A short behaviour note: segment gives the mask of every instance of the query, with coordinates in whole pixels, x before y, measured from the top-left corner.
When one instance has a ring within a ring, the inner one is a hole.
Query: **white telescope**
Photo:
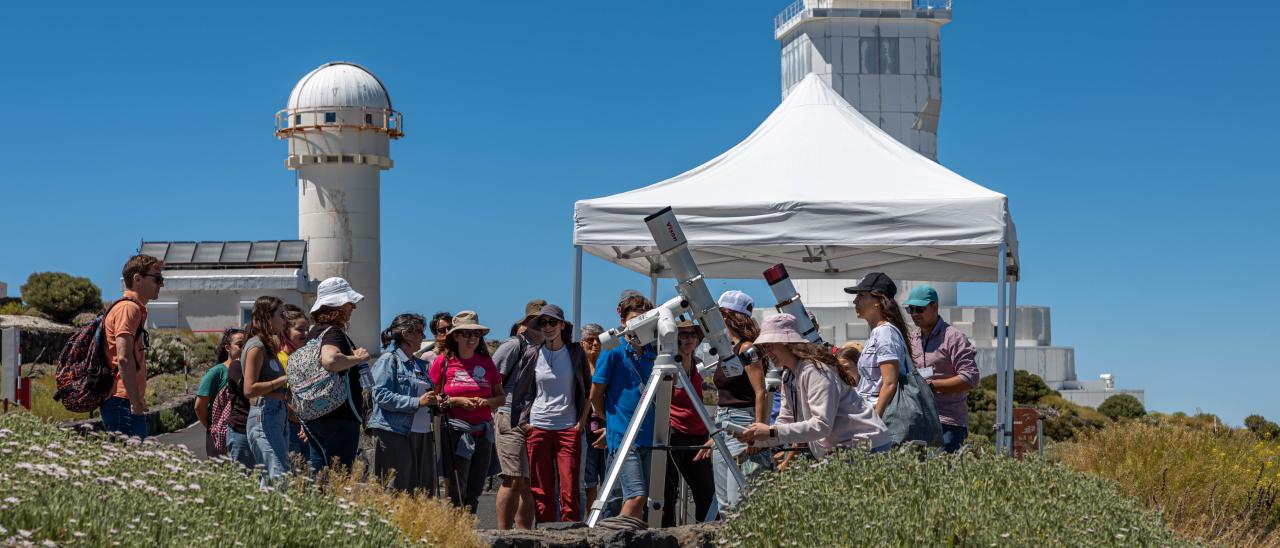
[[[711,294],[697,265],[688,249],[687,241],[671,208],[667,207],[645,218],[646,223],[662,256],[666,259],[677,281],[676,289],[687,303],[687,313],[700,324],[710,347],[708,353],[712,361],[699,369],[703,372],[713,371],[716,366],[720,367],[726,376],[742,375],[744,365],[734,352],[727,333],[727,329],[717,303]]]

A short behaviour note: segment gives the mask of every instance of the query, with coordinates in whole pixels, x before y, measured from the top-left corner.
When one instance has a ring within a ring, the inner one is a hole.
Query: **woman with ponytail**
[[[384,352],[372,368],[373,385],[372,390],[373,408],[366,430],[376,441],[373,458],[373,468],[380,481],[384,482],[393,474],[391,486],[398,490],[408,492],[424,488],[429,497],[435,490],[435,469],[434,440],[429,412],[430,408],[437,405],[437,394],[429,389],[428,363],[413,356],[425,339],[426,319],[419,314],[399,314],[380,335]]]
[[[845,288],[844,292],[856,295],[854,304],[857,316],[865,320],[872,330],[857,361],[858,378],[857,391],[875,410],[877,415],[882,417],[897,392],[900,374],[905,374],[907,362],[911,359],[905,337],[908,333],[900,306],[894,298],[898,289],[893,280],[883,273],[873,272],[864,277],[857,286]]]
[[[771,362],[789,371],[794,379],[783,392],[783,404],[774,427],[759,421],[752,424],[736,438],[754,447],[801,443],[807,443],[813,457],[818,460],[833,449],[859,447],[875,452],[887,451],[891,446],[891,437],[883,420],[854,390],[852,374],[840,366],[836,358],[822,347],[808,342],[799,334],[794,316],[784,313],[766,318],[761,334],[754,342]]]
[[[277,355],[286,324],[283,301],[275,297],[263,296],[255,301],[247,334],[249,338],[243,347],[243,393],[251,404],[246,426],[247,434],[255,461],[265,467],[264,486],[267,481],[279,479],[289,470],[287,406],[289,392],[286,387],[287,377]]]

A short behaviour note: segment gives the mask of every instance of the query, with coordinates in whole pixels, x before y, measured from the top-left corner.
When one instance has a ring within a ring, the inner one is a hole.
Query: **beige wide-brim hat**
[[[478,320],[478,314],[474,311],[468,310],[464,310],[453,316],[452,326],[448,333],[452,335],[455,331],[464,330],[476,330],[481,331],[481,336],[487,335],[491,329],[480,324]]]
[[[760,335],[754,340],[754,345],[773,343],[787,344],[808,342],[798,331],[795,317],[786,313],[781,313],[765,319],[762,325]]]

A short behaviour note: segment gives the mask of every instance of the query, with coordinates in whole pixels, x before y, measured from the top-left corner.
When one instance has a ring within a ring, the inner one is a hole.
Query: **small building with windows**
[[[164,285],[158,298],[148,304],[148,328],[188,329],[195,332],[215,332],[248,324],[254,301],[261,296],[276,296],[285,302],[301,306],[314,299],[314,288],[307,274],[307,242],[299,240],[268,240],[260,241],[143,242],[139,252],[163,260]]]

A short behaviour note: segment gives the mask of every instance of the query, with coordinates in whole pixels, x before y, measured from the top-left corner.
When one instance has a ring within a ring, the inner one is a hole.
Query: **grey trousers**
[[[388,475],[394,474],[391,486],[398,490],[409,491],[424,489],[430,497],[435,492],[436,474],[433,433],[412,433],[404,435],[381,429],[368,429],[376,441],[373,453],[373,470],[379,479],[385,481]]]

